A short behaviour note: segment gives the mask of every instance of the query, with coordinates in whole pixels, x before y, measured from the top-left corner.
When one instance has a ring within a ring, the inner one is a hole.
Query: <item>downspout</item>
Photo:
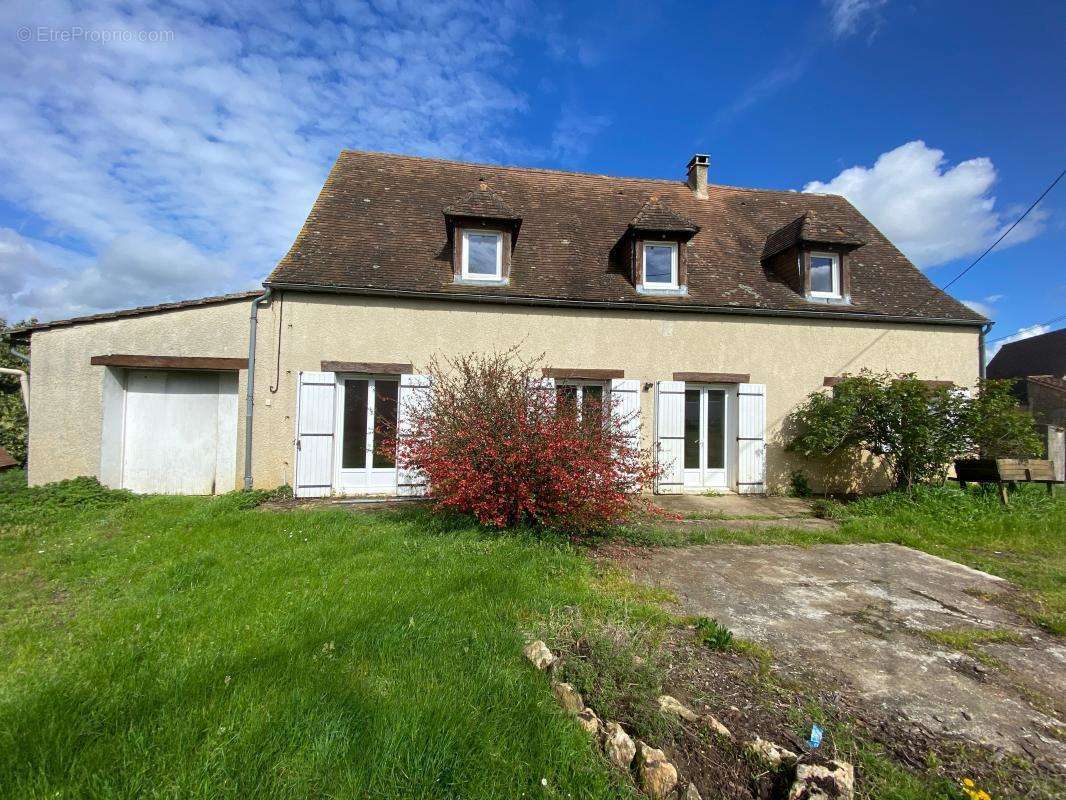
[[[986,379],[986,336],[995,323],[993,322],[988,322],[980,327],[979,344],[979,377],[982,382]]]
[[[254,384],[257,330],[258,310],[260,303],[269,303],[273,292],[272,288],[267,288],[263,294],[257,297],[252,301],[250,315],[250,326],[246,394],[246,417],[244,475],[244,490],[252,490],[253,415],[254,411]]]
[[[23,402],[27,415],[29,414],[29,405],[30,401],[29,390],[29,378],[26,372],[22,370],[9,368],[0,368],[0,374],[14,376],[18,377],[20,382],[21,394]]]

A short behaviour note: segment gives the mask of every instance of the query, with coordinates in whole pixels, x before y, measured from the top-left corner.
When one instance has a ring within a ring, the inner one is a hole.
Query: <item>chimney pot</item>
[[[695,197],[699,199],[706,199],[708,196],[707,185],[707,178],[709,163],[709,156],[705,154],[696,154],[689,161],[687,167],[687,183],[693,192]]]

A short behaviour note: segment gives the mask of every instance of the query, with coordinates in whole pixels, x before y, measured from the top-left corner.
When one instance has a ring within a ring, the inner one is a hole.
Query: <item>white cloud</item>
[[[860,29],[867,28],[873,35],[881,23],[881,11],[886,4],[888,0],[823,0],[823,4],[829,9],[832,30],[835,36],[842,37],[857,33]]]
[[[571,103],[563,107],[562,112],[552,132],[551,147],[552,154],[565,164],[579,159],[588,153],[593,144],[595,137],[604,129],[610,125],[611,120],[608,116],[587,113],[580,110]]]
[[[1019,329],[1015,334],[1005,337],[993,343],[986,353],[986,361],[991,359],[1004,345],[1017,341],[1041,335],[1050,332],[1051,328],[1049,325],[1037,324]]]
[[[929,267],[982,251],[1003,232],[1012,220],[1010,210],[1005,214],[995,210],[996,199],[990,193],[997,177],[993,163],[987,158],[974,158],[946,168],[945,152],[928,146],[922,141],[911,141],[879,156],[872,167],[857,166],[844,170],[829,182],[813,181],[804,186],[804,191],[840,194],[848,199],[919,266]],[[1048,214],[1037,208],[1000,244],[1001,248],[1027,241],[1042,232]]]
[[[961,300],[962,303],[978,313],[989,319],[994,319],[996,315],[996,310],[995,305],[1005,296],[1001,294],[993,294],[985,297],[981,300]]]
[[[0,122],[0,196],[25,219],[33,234],[0,240],[0,313],[13,318],[34,312],[49,317],[245,287],[264,277],[290,244],[339,150],[345,147],[489,160],[508,154],[508,128],[526,109],[525,99],[511,88],[510,45],[516,34],[514,10],[465,0],[428,4],[407,0],[324,11],[315,4],[267,8],[239,1],[209,8],[198,3],[132,5],[116,0],[76,9],[63,2],[0,4],[0,30],[10,34],[0,53]],[[172,31],[169,42],[37,41],[38,27],[69,31],[77,26],[84,30]],[[18,43],[14,31],[29,25],[35,40]],[[47,239],[64,244],[45,253]]]

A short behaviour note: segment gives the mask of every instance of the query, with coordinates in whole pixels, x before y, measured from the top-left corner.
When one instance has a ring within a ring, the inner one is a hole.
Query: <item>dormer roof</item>
[[[645,204],[631,221],[628,226],[630,230],[635,231],[666,233],[685,233],[693,235],[699,232],[700,226],[675,211],[657,198],[652,198]]]
[[[518,213],[512,208],[495,192],[491,190],[485,182],[481,182],[478,188],[462,195],[443,209],[445,215],[451,217],[463,217],[512,221],[520,220]]]
[[[766,240],[762,257],[765,260],[795,245],[829,245],[844,249],[854,249],[866,243],[861,239],[837,222],[820,217],[812,210],[807,210],[797,218],[770,234]]]

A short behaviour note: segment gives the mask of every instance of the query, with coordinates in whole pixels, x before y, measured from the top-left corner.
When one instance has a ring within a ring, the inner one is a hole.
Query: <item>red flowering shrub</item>
[[[395,447],[400,468],[419,470],[428,480],[436,508],[473,514],[482,524],[504,527],[525,522],[550,528],[581,531],[595,530],[622,521],[639,507],[639,491],[657,475],[650,456],[627,433],[627,420],[607,397],[602,404],[586,402],[580,410],[572,404],[556,401],[556,392],[545,386],[534,370],[535,362],[522,361],[513,350],[501,353],[467,355],[428,366],[433,388],[407,409],[404,429],[383,446]]]

